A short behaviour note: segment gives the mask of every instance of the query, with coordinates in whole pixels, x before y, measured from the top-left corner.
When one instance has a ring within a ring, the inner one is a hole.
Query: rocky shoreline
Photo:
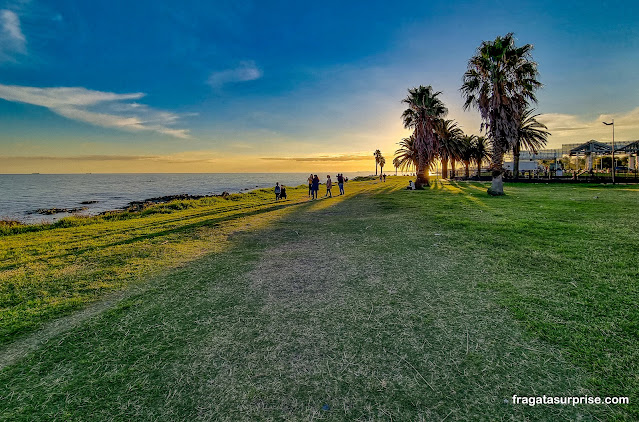
[[[153,205],[162,204],[173,201],[184,201],[201,199],[206,198],[225,198],[231,194],[227,190],[218,195],[213,194],[207,195],[190,195],[185,193],[174,195],[159,196],[154,198],[148,198],[141,201],[132,201],[121,208],[104,211],[96,215],[103,215],[115,212],[121,212],[125,211],[132,212],[141,211]],[[54,215],[57,214],[72,214],[88,210],[90,207],[60,208],[55,207],[51,208],[39,208],[26,214]],[[80,205],[96,204],[100,201],[82,201]]]
[[[196,195],[184,194],[170,195],[146,199],[142,201],[134,201],[130,202],[120,210],[132,212],[140,211],[150,206],[170,202],[176,200],[197,200],[205,198],[217,197],[226,198],[231,194],[225,190],[223,193],[218,195],[214,194],[206,195]],[[109,213],[114,211],[106,211],[100,214],[100,215]]]
[[[226,198],[231,194],[225,190],[222,194],[197,195],[183,194],[168,195],[159,197],[148,198],[141,201],[132,201],[123,207],[118,209],[104,211],[97,214],[98,215],[103,215],[118,212],[136,212],[144,210],[150,206],[177,200],[197,200],[205,198],[216,197]],[[63,213],[72,214],[88,210],[89,208],[85,206],[81,207],[69,208],[59,208],[55,207],[51,208],[41,208],[28,212],[28,214],[53,215]],[[98,203],[100,201],[91,200],[79,202],[81,205],[85,205]]]
[[[28,212],[27,214],[52,215],[62,213],[68,213],[70,214],[83,211],[88,209],[88,207],[65,208],[57,208],[42,208]]]

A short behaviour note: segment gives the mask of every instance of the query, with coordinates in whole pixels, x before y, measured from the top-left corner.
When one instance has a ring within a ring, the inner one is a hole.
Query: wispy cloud
[[[53,160],[58,161],[62,160],[69,161],[81,160],[90,161],[134,161],[153,160],[158,158],[158,156],[136,155],[85,155],[67,156],[41,155],[39,156],[0,156],[0,159],[10,160]]]
[[[190,137],[188,129],[180,129],[171,127],[182,116],[172,113],[153,109],[143,104],[125,101],[141,99],[145,93],[137,93],[121,94],[89,90],[81,87],[40,88],[0,84],[0,98],[9,101],[24,103],[45,107],[64,117],[102,127],[113,128],[130,131],[151,131],[178,138],[186,139]]]
[[[357,161],[372,160],[372,155],[334,155],[336,156],[322,155],[324,156],[304,157],[262,157],[261,160],[278,161],[285,161],[308,162],[334,162]]]
[[[557,113],[544,114],[538,117],[539,121],[547,126],[552,135],[549,141],[549,147],[557,147],[563,143],[581,143],[586,142],[592,139],[603,141],[609,141],[612,137],[612,131],[610,127],[602,124],[603,121],[610,122],[614,117],[615,121],[615,140],[622,141],[636,140],[639,136],[639,107],[625,113],[614,114],[602,114],[593,119],[588,119],[576,115]]]
[[[53,161],[58,162],[62,161],[105,162],[149,162],[175,164],[211,163],[216,161],[210,152],[196,152],[188,151],[184,152],[166,155],[139,155],[113,154],[77,155],[68,155],[64,156],[52,155],[16,156],[4,155],[0,155],[0,160],[11,161],[27,160],[32,161]]]
[[[215,88],[219,88],[226,84],[240,82],[250,81],[258,79],[262,77],[262,71],[256,65],[254,61],[242,61],[237,67],[220,71],[212,72],[207,81],[208,84]]]
[[[26,38],[22,31],[19,16],[13,11],[6,9],[2,9],[0,12],[0,62],[7,61],[15,61],[15,56],[17,55],[26,53]]]

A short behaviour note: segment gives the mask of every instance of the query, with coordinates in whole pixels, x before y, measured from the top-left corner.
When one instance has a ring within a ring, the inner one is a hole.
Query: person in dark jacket
[[[318,198],[318,194],[320,181],[318,176],[316,175],[315,174],[312,183],[312,199],[316,199]]]
[[[339,187],[340,195],[344,195],[344,177],[341,173],[337,175],[338,187]]]
[[[278,200],[280,199],[281,189],[279,182],[277,182],[274,191],[275,195],[275,199]]]

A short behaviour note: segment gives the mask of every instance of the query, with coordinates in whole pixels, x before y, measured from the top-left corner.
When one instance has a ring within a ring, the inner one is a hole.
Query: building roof
[[[571,149],[569,153],[570,155],[595,154],[608,154],[612,152],[612,148],[610,145],[595,140],[591,140],[587,142]]]
[[[639,153],[639,140],[632,142],[622,147],[616,149],[616,151],[624,152],[629,153]]]

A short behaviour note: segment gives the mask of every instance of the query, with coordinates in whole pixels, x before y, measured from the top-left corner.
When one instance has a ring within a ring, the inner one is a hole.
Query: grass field
[[[3,344],[0,348],[0,420],[72,419],[83,420],[639,420],[639,308],[638,223],[639,189],[633,186],[506,184],[507,197],[487,197],[484,183],[439,183],[427,191],[404,191],[408,178],[391,178],[386,182],[348,183],[347,196],[308,203],[304,189],[291,190],[291,201],[275,204],[267,191],[235,198],[165,206],[157,210],[112,221],[97,219],[86,224],[1,236],[0,323]],[[512,395],[629,396],[630,406],[527,406],[508,403]]]

